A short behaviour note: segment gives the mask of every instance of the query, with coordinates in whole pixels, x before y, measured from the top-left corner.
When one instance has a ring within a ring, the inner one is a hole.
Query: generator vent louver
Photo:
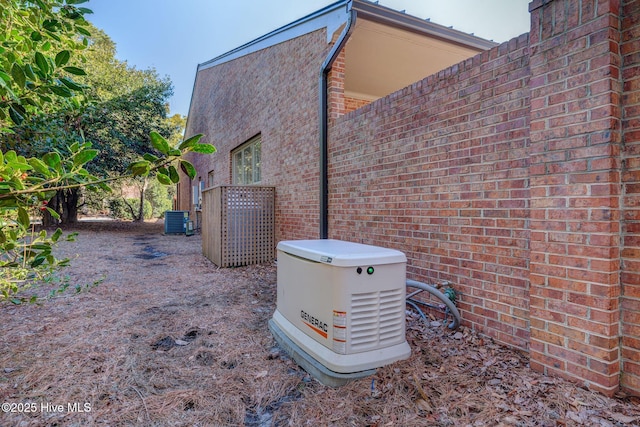
[[[350,344],[351,350],[355,352],[364,351],[384,345],[391,345],[398,342],[402,342],[405,338],[404,321],[404,294],[401,288],[383,291],[366,293],[356,293],[351,295],[351,315]]]

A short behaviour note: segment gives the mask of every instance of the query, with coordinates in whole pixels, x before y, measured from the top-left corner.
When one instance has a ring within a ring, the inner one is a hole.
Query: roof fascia
[[[363,0],[353,0],[353,9],[357,11],[359,18],[380,23],[420,34],[426,35],[457,44],[465,47],[469,47],[481,50],[486,50],[495,47],[498,43],[488,40],[457,30],[434,23],[369,1]]]
[[[323,28],[327,28],[327,43],[331,42],[334,34],[348,19],[348,5],[351,0],[340,0],[317,11],[249,42],[217,57],[198,65],[197,72],[235,59],[300,36],[317,30]]]

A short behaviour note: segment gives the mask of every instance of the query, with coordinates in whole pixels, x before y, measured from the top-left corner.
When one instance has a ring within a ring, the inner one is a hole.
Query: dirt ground
[[[562,380],[529,371],[526,356],[507,349],[464,328],[454,333],[440,326],[428,325],[409,313],[406,334],[413,351],[410,359],[379,369],[375,375],[335,389],[321,385],[298,367],[276,344],[266,326],[276,306],[276,264],[220,270],[201,255],[200,236],[164,235],[162,223],[141,225],[111,222],[82,222],[77,228],[80,233],[76,243],[64,243],[59,252],[73,258],[72,266],[63,271],[73,285],[89,285],[80,294],[67,293],[38,305],[0,306],[2,333],[0,337],[0,396],[3,403],[0,426],[440,426],[640,426],[640,400],[633,397],[606,398]]]

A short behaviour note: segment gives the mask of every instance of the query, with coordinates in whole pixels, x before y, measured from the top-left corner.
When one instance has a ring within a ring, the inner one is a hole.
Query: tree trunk
[[[147,184],[147,182],[146,178],[143,178],[142,184],[140,187],[140,191],[139,206],[137,218],[134,219],[135,221],[140,222],[144,221],[144,204],[145,192]]]
[[[60,221],[53,216],[46,209],[42,213],[42,223],[44,227],[50,227],[57,226]],[[51,209],[60,214],[61,208],[61,191],[58,191],[48,202],[47,206]]]
[[[80,196],[79,189],[69,189],[64,191],[64,214],[63,222],[71,224],[78,222],[78,203]]]

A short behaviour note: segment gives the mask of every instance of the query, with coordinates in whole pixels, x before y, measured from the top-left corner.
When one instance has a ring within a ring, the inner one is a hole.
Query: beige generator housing
[[[279,335],[284,334],[296,347],[332,373],[347,374],[368,371],[408,357],[411,352],[405,336],[406,279],[406,256],[397,250],[337,240],[322,239],[316,240],[282,241],[277,246],[278,257],[277,278],[277,307],[271,322],[272,331],[275,326]]]

